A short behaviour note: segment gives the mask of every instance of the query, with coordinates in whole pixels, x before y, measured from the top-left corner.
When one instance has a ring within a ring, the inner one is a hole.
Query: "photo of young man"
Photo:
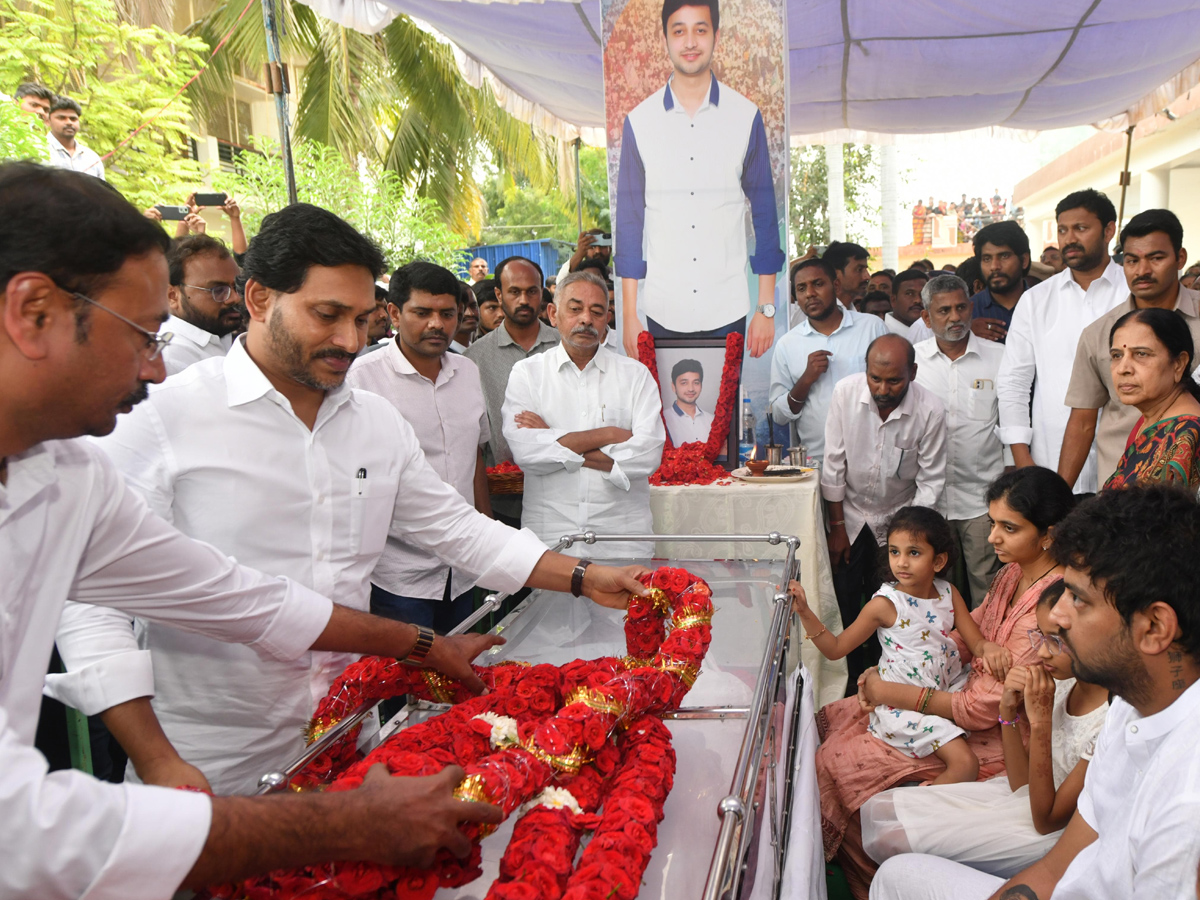
[[[666,410],[664,416],[672,442],[677,446],[691,442],[704,442],[708,439],[713,418],[712,413],[701,408],[698,403],[703,387],[703,365],[696,359],[682,359],[674,365],[671,371],[671,383],[675,399]]]

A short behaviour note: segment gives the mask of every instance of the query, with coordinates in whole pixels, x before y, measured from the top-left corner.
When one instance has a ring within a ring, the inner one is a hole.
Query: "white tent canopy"
[[[1031,131],[1085,124],[1120,127],[1159,109],[1200,81],[1200,3],[1183,0],[1007,0],[1002,3],[962,0],[789,0],[787,12],[791,95],[790,129],[810,141],[868,139],[876,136],[949,132],[995,126]],[[363,32],[379,31],[396,13],[410,14],[456,46],[461,69],[474,84],[488,78],[508,110],[564,138],[580,134],[588,143],[603,144],[604,111],[599,0],[528,2],[476,2],[472,0],[305,0],[319,13]]]

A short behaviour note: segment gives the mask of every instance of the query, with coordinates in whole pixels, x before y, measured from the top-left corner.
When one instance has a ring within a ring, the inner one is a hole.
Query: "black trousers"
[[[722,327],[705,331],[691,332],[677,332],[666,328],[647,316],[647,329],[654,338],[672,338],[709,339],[724,338],[735,331],[745,334],[746,324],[746,318],[740,318]]]
[[[864,526],[851,544],[849,561],[841,563],[833,572],[833,582],[844,629],[857,619],[865,602],[871,597],[882,582],[879,568],[881,555],[870,527]],[[876,637],[872,635],[866,643],[853,651],[846,657],[849,673],[846,697],[857,692],[857,679],[866,669],[878,663],[881,649]]]

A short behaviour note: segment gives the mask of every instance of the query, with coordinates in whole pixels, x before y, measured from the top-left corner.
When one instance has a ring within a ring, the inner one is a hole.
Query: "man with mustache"
[[[1005,354],[997,382],[1001,440],[1011,448],[1016,466],[1040,465],[1057,470],[1070,411],[1065,402],[1075,351],[1084,328],[1129,296],[1123,269],[1111,259],[1108,248],[1116,229],[1116,210],[1107,196],[1091,188],[1069,194],[1056,207],[1059,244],[1067,269],[1026,291],[1015,309],[1006,339]],[[1097,485],[1097,468],[1094,453],[1087,455],[1074,484],[1075,493],[1094,493]]]
[[[458,354],[463,354],[475,338],[480,319],[480,309],[475,293],[469,285],[459,281],[459,314],[458,329],[451,341],[449,348],[450,352]]]
[[[478,369],[470,360],[448,349],[458,328],[461,308],[457,294],[475,295],[446,268],[424,261],[415,261],[397,269],[390,281],[388,309],[397,339],[378,353],[356,363],[347,376],[347,385],[381,395],[400,411],[413,428],[427,461],[438,475],[481,513],[491,516],[483,448],[491,434]],[[467,571],[445,565],[402,536],[390,535],[372,575],[371,612],[447,632],[471,613],[474,580]]]
[[[972,306],[966,283],[956,275],[944,274],[933,277],[922,289],[925,322],[935,336],[914,345],[918,368],[916,382],[937,396],[945,406],[947,427],[945,488],[938,507],[955,532],[967,577],[959,589],[973,608],[981,604],[1000,565],[988,538],[990,525],[985,497],[987,485],[1004,471],[1003,446],[994,432],[999,420],[995,386],[1004,348],[979,338],[972,330]]]
[[[906,339],[890,333],[874,339],[865,353],[866,371],[846,377],[834,386],[825,427],[825,458],[821,473],[821,491],[829,513],[829,550],[834,569],[833,579],[843,624],[855,621],[865,599],[880,585],[876,558],[886,543],[886,523],[900,508],[911,505],[935,508],[944,491],[946,472],[946,413],[935,394],[913,382],[918,371],[914,349]],[[878,659],[879,643],[872,641],[848,655],[849,686],[855,685],[860,674]]]
[[[1028,286],[1025,280],[1030,264],[1030,251],[1028,238],[1022,228],[1014,220],[990,224],[977,232],[973,239],[974,254],[985,283],[984,289],[972,297],[972,331],[982,339],[1004,343],[1015,307]]]
[[[105,180],[105,169],[99,154],[77,140],[82,112],[80,104],[70,97],[57,96],[50,105],[47,120],[49,128],[48,143],[49,165],[81,172]]]
[[[385,398],[345,385],[346,375],[364,341],[375,302],[374,285],[385,263],[377,247],[330,211],[296,203],[265,218],[246,255],[248,330],[224,358],[204,360],[161,386],[99,443],[129,484],[156,512],[189,535],[268,573],[284,575],[363,613],[369,606],[370,579],[389,538],[399,538],[489,588],[517,591],[541,565],[555,565],[568,576],[574,564],[550,554],[532,533],[514,531],[478,513],[428,462],[412,427]],[[126,614],[68,603],[56,640],[70,674],[49,677],[58,698],[90,714],[150,696],[158,726],[110,728],[135,763],[171,751],[197,768],[219,794],[252,793],[260,777],[301,753],[304,727],[332,682],[356,656],[346,653],[313,653],[285,663],[245,647],[153,622],[138,624],[139,640]],[[437,637],[427,624],[406,624],[431,641],[428,662],[443,672],[455,668],[473,684],[466,661],[486,646],[478,636]],[[458,317],[454,306],[437,344],[443,349]],[[196,774],[179,765],[186,783],[196,784]],[[392,624],[379,618],[368,620],[375,629]]]
[[[1075,676],[1115,693],[1094,748],[1076,810],[1054,847],[1040,860],[1006,881],[956,862],[922,854],[901,854],[887,861],[878,869],[870,894],[878,900],[1127,900],[1131,898],[1194,898],[1200,851],[1200,606],[1194,586],[1200,578],[1200,509],[1195,498],[1173,487],[1158,485],[1106,491],[1082,503],[1053,529],[1052,555],[1065,567],[1066,592],[1049,614],[1070,654]]]
[[[1102,484],[1113,474],[1123,453],[1127,439],[1138,418],[1137,408],[1120,403],[1111,373],[1109,337],[1116,320],[1132,310],[1156,307],[1176,311],[1186,320],[1195,342],[1200,346],[1200,293],[1181,285],[1178,273],[1186,267],[1187,253],[1183,246],[1183,228],[1178,218],[1167,209],[1151,209],[1134,216],[1122,229],[1120,243],[1124,253],[1123,268],[1130,292],[1128,299],[1083,329],[1077,348],[1065,401],[1071,407],[1059,460],[1059,474],[1070,483],[1077,477],[1095,441],[1098,465],[1098,484]]]
[[[552,546],[563,535],[593,530],[601,534],[634,533],[652,533],[648,478],[659,466],[665,438],[659,390],[648,369],[637,360],[619,355],[603,345],[608,313],[608,290],[602,278],[591,269],[570,273],[561,280],[549,314],[562,338],[559,346],[514,365],[502,412],[502,427],[515,461],[525,472],[525,495],[522,524]],[[653,542],[604,542],[593,545],[594,555],[612,558],[647,557],[653,554]],[[578,544],[568,552],[583,553],[586,546]]]
[[[561,341],[557,330],[539,319],[543,301],[543,272],[538,264],[526,258],[514,256],[501,261],[494,271],[495,288],[494,293],[501,306],[503,318],[498,326],[472,343],[463,354],[479,367],[491,430],[486,456],[487,465],[492,466],[514,459],[501,427],[501,412],[511,371],[517,362],[549,350]],[[522,494],[507,494],[494,497],[491,505],[496,518],[514,527],[521,527]]]
[[[162,354],[168,375],[173,375],[204,359],[224,356],[232,345],[234,332],[242,325],[241,298],[234,287],[241,270],[223,242],[204,233],[175,240],[167,257],[170,282],[168,301],[172,314],[163,328],[175,336]]]
[[[885,314],[884,321],[888,331],[914,342],[923,338],[918,331],[914,335],[914,330],[922,320],[923,308],[921,297],[922,290],[929,278],[929,274],[919,269],[910,269],[899,274],[894,278],[891,302],[891,311]]]
[[[780,340],[773,353],[771,370],[770,413],[777,424],[791,427],[791,444],[805,446],[808,454],[820,461],[824,455],[825,425],[834,385],[847,376],[864,371],[866,350],[873,340],[888,332],[880,317],[843,308],[836,295],[837,276],[829,261],[811,258],[793,263],[790,269],[791,302],[805,315]]]

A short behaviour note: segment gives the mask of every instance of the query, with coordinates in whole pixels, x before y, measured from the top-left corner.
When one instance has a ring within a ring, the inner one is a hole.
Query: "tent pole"
[[[262,0],[263,16],[268,55],[267,75],[268,87],[274,97],[280,136],[280,147],[285,170],[289,204],[294,204],[298,202],[291,146],[287,96],[288,90],[286,68],[282,61],[277,22],[277,14],[275,0]]]
[[[1119,182],[1121,186],[1121,191],[1117,230],[1118,235],[1123,225],[1127,189],[1131,181],[1130,165],[1132,141],[1135,126],[1131,125],[1126,129],[1127,141],[1124,168],[1119,177]]]
[[[827,195],[828,199],[827,212],[831,241],[846,241],[846,214],[844,194],[844,144],[834,143],[823,146],[827,168]]]
[[[574,142],[575,184],[575,189],[577,216],[577,229],[578,233],[582,233],[582,197],[580,163],[580,156],[581,138],[576,138]]]

